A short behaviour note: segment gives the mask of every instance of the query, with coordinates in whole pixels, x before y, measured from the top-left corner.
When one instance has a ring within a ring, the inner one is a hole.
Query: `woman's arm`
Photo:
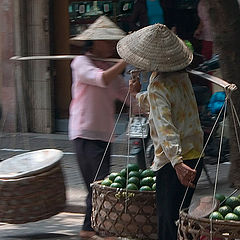
[[[117,63],[108,69],[104,71],[103,70],[103,75],[102,75],[104,83],[106,84],[104,85],[109,85],[117,76],[123,72],[126,66],[126,62],[123,60],[119,60],[121,61]]]

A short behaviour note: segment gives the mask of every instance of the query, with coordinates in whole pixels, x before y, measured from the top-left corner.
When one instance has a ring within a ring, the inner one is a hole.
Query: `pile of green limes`
[[[156,179],[155,174],[151,169],[147,169],[145,170],[139,169],[138,165],[133,163],[129,163],[127,167],[123,169],[119,172],[114,172],[112,173],[104,179],[101,183],[102,185],[109,186],[115,188],[120,188],[129,190],[150,191],[155,191],[156,189]]]

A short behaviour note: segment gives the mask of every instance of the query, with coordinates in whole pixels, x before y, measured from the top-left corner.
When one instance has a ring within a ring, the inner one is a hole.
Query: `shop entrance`
[[[101,15],[105,15],[109,17],[120,26],[123,30],[127,31],[129,18],[133,9],[134,0],[106,0],[94,1],[90,0],[86,1],[68,0],[53,0],[53,41],[52,48],[53,50],[52,55],[78,54],[81,50],[69,44],[69,38],[75,36],[83,31]],[[57,132],[67,132],[69,106],[71,99],[71,77],[70,60],[61,60],[53,63],[54,91],[55,115],[55,124]]]

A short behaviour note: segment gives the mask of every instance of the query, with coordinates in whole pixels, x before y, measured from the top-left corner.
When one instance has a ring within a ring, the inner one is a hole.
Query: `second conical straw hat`
[[[96,40],[118,40],[122,38],[127,34],[122,30],[113,22],[107,17],[105,16],[100,16],[96,21],[89,26],[89,28],[88,28],[80,34],[75,37],[71,38],[72,43],[74,43],[74,41]]]
[[[191,62],[193,58],[193,54],[186,45],[185,43],[163,24],[154,24],[141,29],[125,37],[118,42],[117,49],[119,55],[127,62],[138,68],[148,71],[155,71],[168,72],[177,71],[186,68]]]

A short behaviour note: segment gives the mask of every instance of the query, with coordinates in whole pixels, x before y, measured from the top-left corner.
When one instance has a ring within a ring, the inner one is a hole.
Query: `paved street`
[[[33,223],[15,225],[13,224],[8,224],[0,223],[0,240],[31,240],[35,239],[42,240],[48,239],[61,240],[79,240],[78,233],[83,222],[84,218],[84,214],[65,213],[61,213],[49,219]]]
[[[77,235],[81,227],[83,220],[83,214],[85,207],[85,203],[84,201],[86,193],[81,175],[78,169],[72,144],[65,134],[28,134],[2,134],[0,141],[0,159],[3,160],[10,157],[27,151],[48,148],[54,148],[62,150],[65,156],[61,159],[65,178],[65,182],[67,189],[67,208],[64,212],[49,219],[33,223],[19,225],[15,225],[0,223],[0,240],[31,240],[36,239],[43,240],[47,239],[62,240],[68,239],[72,240],[79,239]],[[112,171],[118,171],[126,165],[128,158],[126,157],[127,153],[127,137],[123,134],[116,138],[116,140],[113,146],[112,161]],[[230,163],[225,163],[220,165],[219,172],[219,176],[217,188],[217,192],[229,194],[234,190],[230,188],[227,180]],[[197,187],[194,199],[206,195],[213,195],[213,190],[206,178],[204,170]],[[214,181],[216,170],[216,165],[207,165],[207,168],[212,180]],[[129,161],[133,162],[134,158],[130,158]]]

